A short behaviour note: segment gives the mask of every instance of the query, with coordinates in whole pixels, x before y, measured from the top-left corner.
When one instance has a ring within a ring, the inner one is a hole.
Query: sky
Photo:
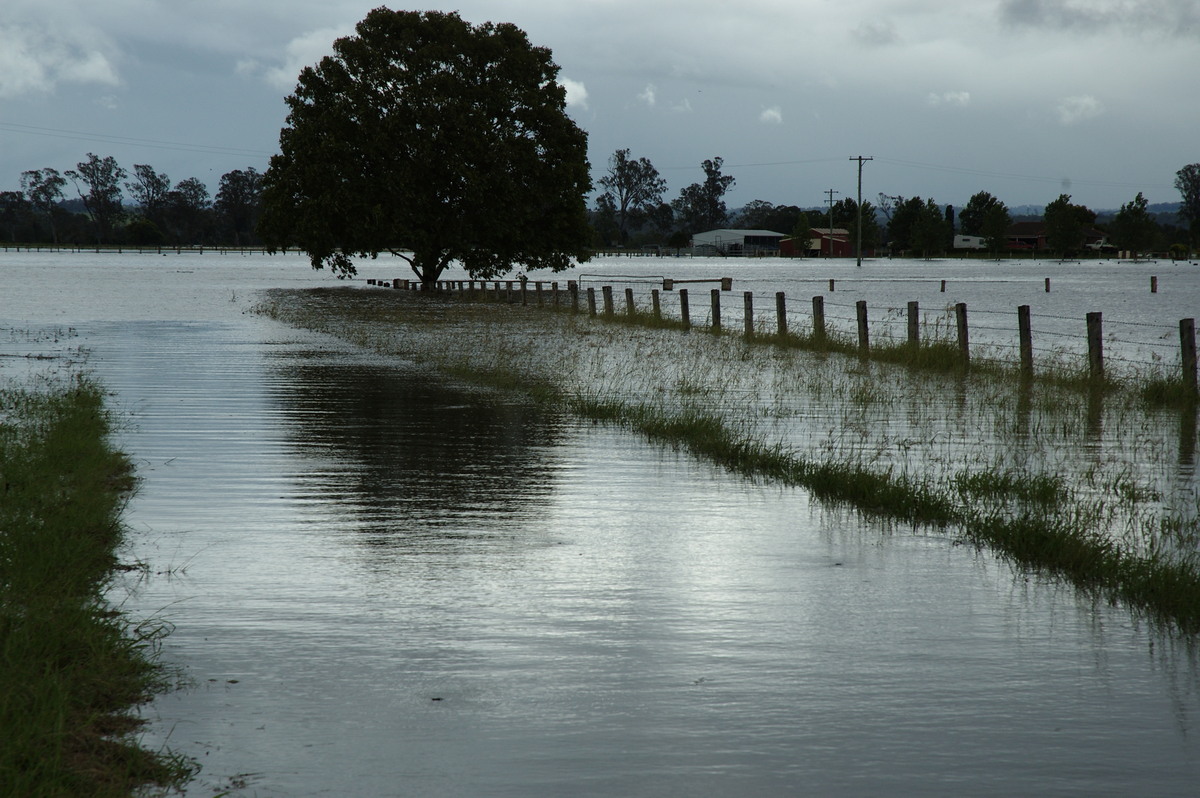
[[[741,0],[465,0],[394,8],[457,11],[469,22],[512,22],[526,31],[534,44],[551,48],[567,93],[569,113],[588,134],[593,179],[601,177],[617,148],[650,160],[668,182],[667,200],[703,177],[701,161],[719,156],[736,182],[726,198],[731,208],[756,200],[813,208],[857,193],[858,156],[863,156],[862,197],[919,196],[961,207],[977,191],[988,191],[1013,207],[1046,204],[1062,193],[1096,210],[1117,208],[1142,192],[1151,203],[1176,202],[1175,171],[1200,159],[1200,0]],[[0,190],[17,190],[22,171],[46,167],[69,170],[91,153],[113,157],[131,173],[134,164],[149,164],[175,182],[196,176],[215,194],[220,176],[234,169],[266,169],[286,115],[285,101],[302,66],[315,63],[381,0],[4,0],[0,5]]]

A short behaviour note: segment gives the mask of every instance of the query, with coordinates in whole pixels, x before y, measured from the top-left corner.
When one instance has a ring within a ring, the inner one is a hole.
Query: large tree
[[[1065,256],[1076,251],[1082,246],[1084,239],[1084,227],[1095,222],[1096,214],[1085,206],[1072,204],[1070,195],[1060,194],[1058,198],[1047,205],[1044,212],[1045,231],[1047,244],[1050,250],[1058,252]]]
[[[1148,212],[1148,202],[1140,191],[1130,203],[1123,204],[1109,226],[1109,235],[1114,245],[1119,249],[1132,251],[1135,260],[1141,252],[1147,250],[1153,242],[1157,225]]]
[[[702,161],[705,178],[704,182],[691,184],[683,189],[680,195],[672,204],[684,230],[692,234],[721,227],[728,222],[728,209],[723,197],[735,181],[734,177],[721,174],[722,157]]]
[[[1006,205],[1002,202],[997,200],[994,204],[990,204],[984,212],[982,221],[978,234],[983,237],[985,246],[990,252],[998,255],[1007,249],[1008,239],[1008,232],[1012,224],[1011,215]]]
[[[181,181],[167,194],[166,201],[165,216],[168,235],[176,244],[193,244],[198,243],[207,223],[212,202],[206,185],[197,178],[192,177]]]
[[[125,184],[129,195],[140,209],[144,217],[155,225],[161,228],[168,195],[171,189],[171,182],[166,174],[156,172],[152,166],[147,164],[134,164],[134,180]]]
[[[233,170],[221,176],[217,194],[213,205],[227,233],[231,233],[234,244],[240,246],[254,243],[255,230],[262,207],[264,187],[264,176],[252,167],[242,170]]]
[[[1001,201],[986,191],[980,191],[972,196],[958,214],[959,230],[962,235],[975,236],[983,236],[984,219],[992,208],[1004,205]]]
[[[1179,213],[1180,218],[1187,223],[1193,246],[1200,245],[1200,163],[1194,163],[1181,168],[1176,174],[1174,185],[1180,191],[1182,198],[1182,204]]]
[[[281,153],[273,157],[265,177],[260,231],[271,248],[295,245],[307,252],[314,268],[328,266],[342,277],[355,272],[352,258],[390,252],[407,260],[419,280],[429,287],[455,259],[474,277],[490,278],[517,266],[560,270],[585,257],[591,236],[584,197],[591,187],[584,134],[565,113],[566,97],[549,49],[532,45],[523,31],[510,23],[471,25],[454,13],[394,11],[378,7],[356,25],[356,34],[333,42],[334,54],[301,72],[296,90],[286,101],[290,111],[280,137]]]
[[[662,203],[662,196],[666,188],[666,182],[647,158],[632,159],[628,148],[616,151],[609,161],[609,171],[597,183],[606,190],[602,196],[608,196],[614,208],[620,242],[625,245],[628,241],[630,223],[639,224],[651,211]]]
[[[103,243],[109,240],[114,226],[123,211],[122,201],[121,182],[128,175],[111,155],[102,159],[92,153],[87,153],[87,160],[77,164],[77,169],[65,171],[65,175],[73,181],[86,210],[94,223],[97,242]]]
[[[63,190],[66,184],[66,179],[60,175],[58,171],[52,168],[24,171],[20,181],[23,193],[32,207],[46,216],[50,226],[53,243],[58,244],[57,228],[53,214],[64,197]]]

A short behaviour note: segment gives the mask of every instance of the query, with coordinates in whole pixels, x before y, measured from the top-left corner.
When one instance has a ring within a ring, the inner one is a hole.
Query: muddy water
[[[175,625],[162,650],[190,684],[150,705],[148,740],[196,757],[204,768],[191,794],[278,795],[1014,795],[1187,795],[1200,775],[1200,671],[1192,644],[1155,633],[1120,609],[1094,604],[1071,590],[1014,573],[996,560],[935,535],[880,528],[810,502],[803,492],[752,484],[621,433],[540,412],[520,402],[464,388],[402,362],[379,359],[242,312],[259,286],[322,282],[297,263],[253,270],[215,259],[173,274],[131,257],[98,265],[0,264],[5,326],[62,330],[62,340],[26,335],[4,343],[6,355],[26,347],[87,358],[129,420],[121,441],[138,463],[144,486],[128,510],[135,556],[150,564],[150,576],[113,594],[136,616],[154,616]],[[24,281],[51,267],[67,287],[49,294]],[[15,358],[2,358],[0,376],[16,372]]]

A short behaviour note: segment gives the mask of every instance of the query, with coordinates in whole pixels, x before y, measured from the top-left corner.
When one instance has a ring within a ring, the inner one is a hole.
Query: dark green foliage
[[[1157,226],[1147,209],[1148,204],[1142,193],[1138,192],[1134,200],[1123,205],[1109,226],[1109,235],[1114,245],[1119,249],[1132,251],[1134,257],[1149,248],[1154,238]]]
[[[1044,212],[1045,232],[1047,245],[1050,249],[1063,255],[1074,253],[1082,247],[1084,240],[1084,226],[1095,223],[1095,213],[1084,206],[1072,204],[1070,195],[1061,194],[1058,198],[1047,205]]]
[[[1008,231],[1012,224],[1010,213],[1004,203],[997,201],[987,208],[984,212],[979,234],[983,236],[985,246],[990,252],[998,254],[1004,251],[1007,247],[1007,237]]]
[[[86,161],[78,163],[76,170],[69,170],[64,174],[75,182],[79,195],[94,224],[97,243],[106,243],[112,240],[113,229],[122,212],[121,181],[128,175],[112,156],[101,158],[89,152]]]
[[[192,772],[191,764],[170,754],[142,749],[133,734],[141,723],[132,709],[164,686],[162,672],[152,656],[164,627],[147,624],[134,629],[102,600],[117,562],[114,552],[124,535],[118,517],[133,480],[128,460],[107,445],[108,420],[102,406],[103,394],[95,385],[81,380],[52,391],[0,390],[0,491],[0,782],[0,794],[16,796],[127,796],[143,784],[179,785]]]
[[[728,221],[728,209],[723,197],[735,182],[734,177],[720,173],[724,159],[718,157],[701,162],[706,177],[702,183],[694,183],[684,188],[677,199],[672,204],[683,231],[693,234],[723,227]]]
[[[958,216],[960,232],[964,235],[977,236],[986,236],[984,229],[985,218],[991,209],[998,207],[1003,207],[1003,203],[988,192],[980,191],[973,195],[961,210]]]
[[[1179,212],[1180,218],[1188,224],[1192,246],[1200,244],[1200,163],[1194,163],[1183,167],[1176,173],[1175,186],[1182,196],[1182,206]]]
[[[655,209],[662,204],[662,195],[666,188],[666,182],[647,158],[631,159],[629,149],[616,150],[610,160],[608,173],[597,182],[606,190],[600,198],[610,204],[615,218],[618,240],[623,245],[628,242],[630,224],[639,225]]]
[[[474,278],[491,278],[516,266],[560,270],[585,257],[590,238],[584,195],[590,189],[585,134],[565,114],[565,91],[556,81],[558,70],[548,49],[532,46],[523,31],[508,23],[472,26],[453,13],[396,12],[379,7],[358,24],[355,35],[334,42],[334,54],[302,72],[294,94],[286,98],[290,112],[280,138],[281,154],[274,156],[264,180],[261,232],[269,247],[297,246],[309,254],[314,268],[328,266],[341,275],[354,274],[352,259],[390,251],[408,260],[420,281],[431,285],[452,261],[458,260]]]

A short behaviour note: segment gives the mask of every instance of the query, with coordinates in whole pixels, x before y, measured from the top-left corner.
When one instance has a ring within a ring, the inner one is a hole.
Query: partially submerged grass
[[[328,332],[384,353],[418,360],[468,381],[528,393],[543,401],[564,404],[584,417],[615,423],[748,476],[804,487],[820,499],[854,507],[866,515],[945,530],[1027,568],[1053,576],[1185,630],[1200,631],[1200,506],[1194,482],[1195,419],[1179,415],[1178,446],[1165,434],[1174,424],[1171,413],[1148,411],[1140,397],[1113,384],[1085,381],[1086,392],[1068,380],[1014,380],[1004,369],[963,368],[956,346],[933,340],[919,347],[882,341],[872,349],[879,357],[865,360],[845,336],[679,335],[668,324],[654,330],[637,314],[614,313],[612,323],[598,324],[586,313],[540,313],[538,308],[457,301],[387,292],[335,290],[275,293],[259,310],[292,324]]]
[[[129,461],[108,445],[109,423],[100,389],[85,378],[39,388],[0,389],[0,643],[0,794],[16,796],[121,796],[145,785],[181,785],[193,770],[190,762],[169,753],[142,749],[134,734],[141,724],[133,709],[168,685],[154,654],[165,628],[160,624],[132,625],[103,601],[104,589],[120,566],[115,553],[124,533],[118,517],[134,481]]]

